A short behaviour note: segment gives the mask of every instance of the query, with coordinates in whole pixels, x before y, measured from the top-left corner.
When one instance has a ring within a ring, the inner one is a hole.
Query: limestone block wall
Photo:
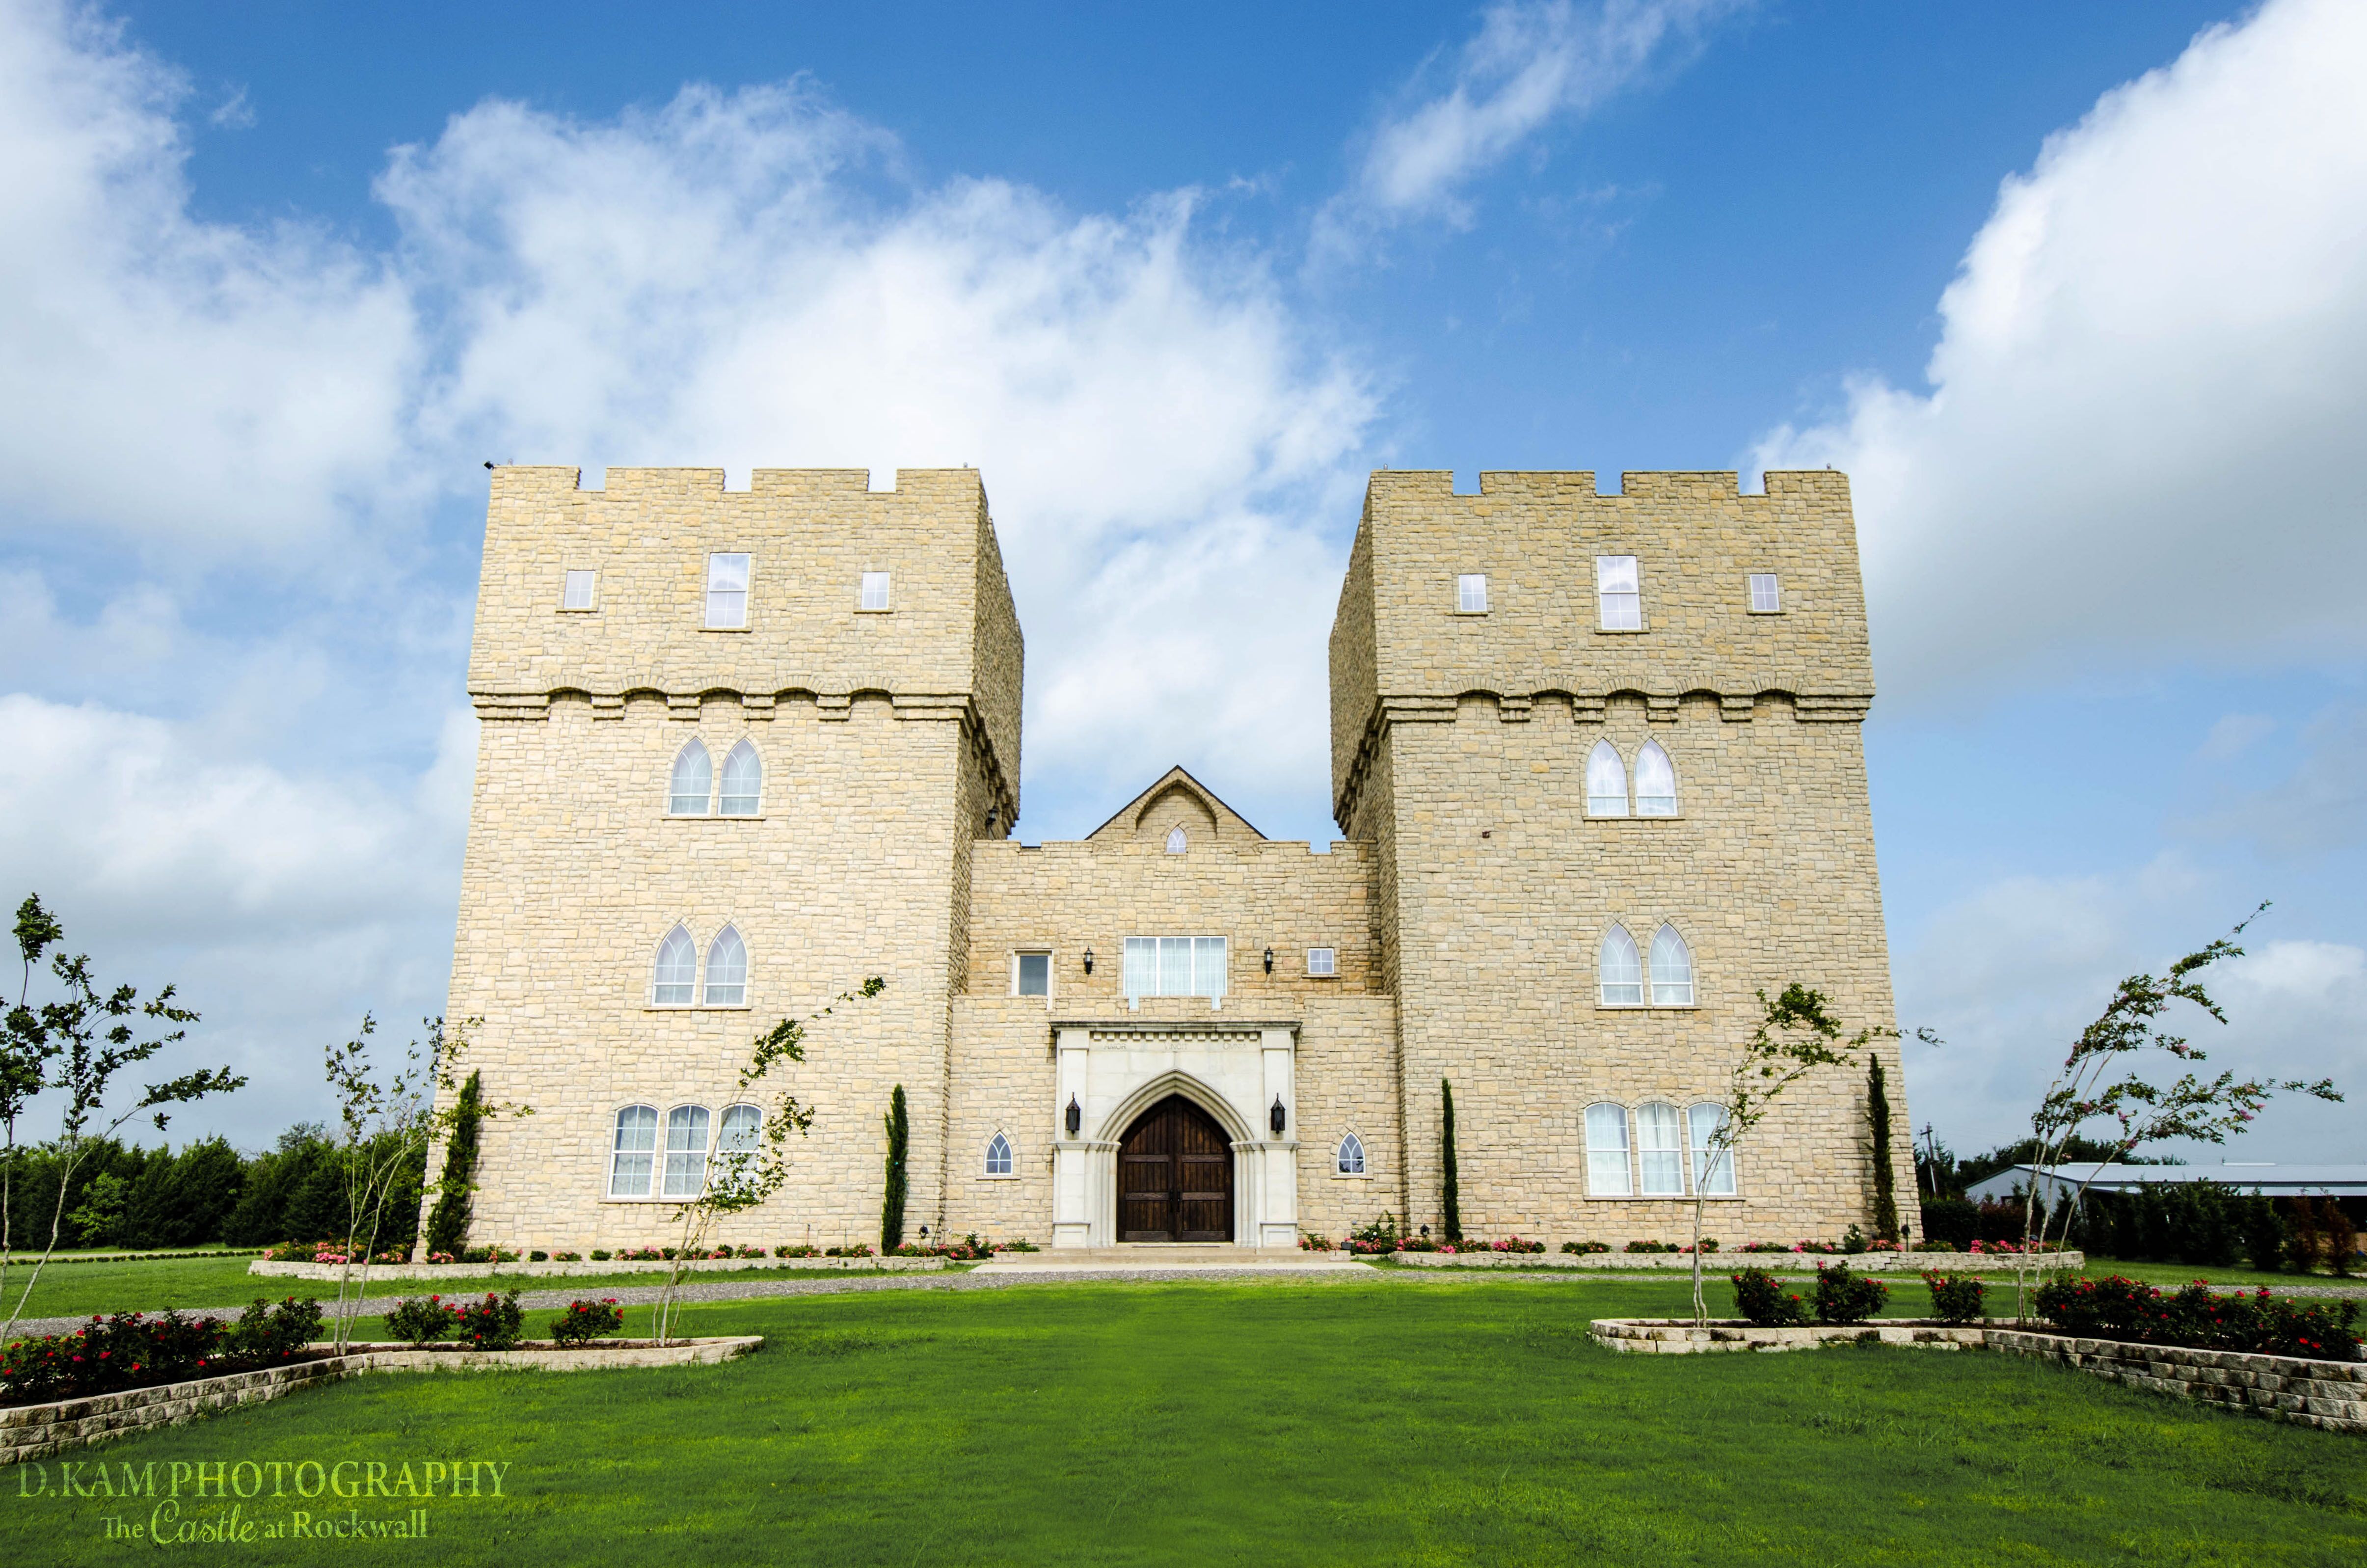
[[[1299,1219],[1302,1231],[1336,1239],[1390,1212],[1401,1216],[1404,1153],[1396,1056],[1397,1009],[1392,997],[1369,994],[1313,999],[1305,1009],[1297,1050],[1296,1087]],[[1342,1176],[1335,1160],[1342,1138],[1353,1131],[1365,1147],[1365,1175]]]

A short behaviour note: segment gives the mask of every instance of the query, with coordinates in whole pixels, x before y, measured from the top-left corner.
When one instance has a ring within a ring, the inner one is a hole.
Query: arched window
[[[753,816],[759,812],[763,769],[760,756],[750,739],[742,738],[728,754],[722,767],[719,796],[719,813],[725,816]]]
[[[653,1006],[691,1006],[695,999],[696,947],[685,928],[678,923],[662,941],[653,968],[651,999]]]
[[[1365,1153],[1360,1139],[1354,1132],[1349,1132],[1340,1142],[1337,1156],[1337,1170],[1341,1175],[1362,1176],[1366,1173]]]
[[[712,775],[712,761],[704,744],[694,737],[678,753],[672,768],[669,796],[669,813],[680,815],[705,815],[708,813]]]
[[[744,944],[735,927],[727,924],[714,937],[708,951],[704,1001],[711,1006],[739,1006],[745,1004],[748,960]]]
[[[1602,1005],[1608,1006],[1641,1006],[1643,1002],[1643,973],[1638,949],[1624,926],[1614,925],[1603,939],[1600,953],[1600,986]]]
[[[1641,1195],[1650,1197],[1682,1196],[1684,1192],[1683,1154],[1677,1108],[1664,1103],[1650,1103],[1638,1107],[1636,1115]]]
[[[1014,1158],[1012,1146],[1005,1133],[997,1131],[986,1148],[984,1161],[984,1174],[989,1176],[1010,1176],[1014,1170]]]
[[[1635,769],[1636,811],[1638,817],[1672,816],[1677,815],[1677,790],[1672,764],[1665,751],[1657,741],[1648,741],[1637,756]]]
[[[1606,740],[1597,741],[1588,758],[1586,775],[1589,815],[1602,817],[1625,817],[1628,813],[1627,784],[1625,767],[1617,750]]]
[[[1664,924],[1654,936],[1649,954],[1652,999],[1656,1006],[1691,1006],[1694,999],[1693,975],[1689,948],[1672,924]]]
[[[638,1198],[650,1196],[658,1118],[655,1108],[646,1106],[634,1106],[622,1108],[616,1115],[612,1158],[610,1196]]]
[[[760,1108],[753,1105],[741,1104],[726,1108],[722,1116],[718,1142],[718,1153],[753,1154],[759,1147],[762,1116]]]
[[[1626,1112],[1622,1105],[1605,1102],[1588,1107],[1585,1119],[1589,1194],[1597,1197],[1627,1197],[1632,1191],[1628,1153]]]
[[[707,1108],[693,1106],[673,1108],[667,1115],[663,1196],[671,1199],[697,1198],[705,1188],[709,1117]]]
[[[1724,1124],[1726,1117],[1725,1108],[1714,1102],[1699,1102],[1688,1108],[1687,1117],[1693,1157],[1693,1176],[1698,1192],[1715,1196],[1732,1196],[1736,1189],[1731,1149],[1720,1148],[1712,1153],[1711,1140]]]
[[[1165,851],[1170,854],[1183,854],[1186,851],[1187,840],[1185,831],[1180,824],[1171,829],[1165,840]]]

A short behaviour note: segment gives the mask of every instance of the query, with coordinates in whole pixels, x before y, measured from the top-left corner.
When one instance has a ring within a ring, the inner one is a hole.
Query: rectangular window
[[[588,611],[595,608],[597,574],[593,570],[572,569],[565,572],[562,608],[572,611]]]
[[[1592,1197],[1628,1197],[1632,1190],[1625,1107],[1605,1103],[1588,1107],[1585,1119],[1589,1192]]]
[[[1124,993],[1129,1000],[1144,996],[1174,995],[1222,997],[1226,991],[1228,939],[1220,937],[1126,937],[1124,954]]]
[[[1307,959],[1307,973],[1312,977],[1332,977],[1336,975],[1336,949],[1330,948],[1315,948],[1308,950]]]
[[[884,571],[867,571],[861,574],[860,609],[864,611],[888,611],[890,608],[890,574]]]
[[[1597,556],[1596,565],[1601,629],[1607,631],[1641,631],[1642,624],[1637,559],[1632,555]]]
[[[1756,614],[1775,614],[1781,611],[1780,587],[1777,574],[1749,574],[1750,612]]]
[[[704,1107],[682,1107],[669,1111],[666,1127],[665,1153],[662,1195],[666,1198],[697,1198],[704,1189],[710,1113]]]
[[[656,1142],[657,1113],[651,1108],[636,1106],[619,1113],[616,1124],[610,1194],[614,1197],[649,1197]]]
[[[1469,614],[1486,613],[1489,608],[1486,574],[1469,574],[1457,576],[1457,602],[1459,613]]]
[[[1736,1191],[1731,1149],[1712,1146],[1725,1121],[1725,1108],[1714,1102],[1702,1102],[1690,1107],[1687,1116],[1693,1156],[1693,1176],[1699,1192],[1717,1196],[1733,1196]]]
[[[744,629],[747,624],[747,608],[751,557],[745,553],[715,553],[708,555],[706,600],[706,627],[716,629]]]
[[[1637,1109],[1637,1150],[1641,1178],[1640,1192],[1647,1197],[1682,1197],[1684,1192],[1684,1159],[1676,1107],[1665,1104],[1647,1104]]]
[[[1029,997],[1048,997],[1049,994],[1050,954],[1044,952],[1014,954],[1014,995]]]

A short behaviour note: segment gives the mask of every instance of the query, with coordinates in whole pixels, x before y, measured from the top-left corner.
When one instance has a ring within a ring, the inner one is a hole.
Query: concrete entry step
[[[971,1272],[981,1274],[1055,1273],[1111,1270],[1266,1271],[1367,1271],[1366,1266],[1337,1254],[1313,1253],[1296,1248],[1259,1247],[1223,1244],[1138,1244],[1093,1248],[1059,1248],[1031,1254],[1002,1254]]]

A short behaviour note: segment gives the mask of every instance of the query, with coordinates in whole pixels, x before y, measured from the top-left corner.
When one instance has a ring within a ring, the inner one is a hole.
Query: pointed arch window
[[[1626,1111],[1621,1104],[1603,1102],[1588,1107],[1585,1119],[1589,1194],[1594,1197],[1630,1197],[1632,1185],[1628,1154]]]
[[[1012,1146],[1006,1135],[997,1131],[987,1146],[984,1158],[984,1174],[988,1176],[1011,1176],[1014,1173],[1014,1157]]]
[[[1337,1154],[1337,1169],[1339,1174],[1349,1176],[1363,1176],[1366,1174],[1366,1159],[1365,1148],[1357,1134],[1351,1132],[1344,1136],[1340,1144]]]
[[[1627,782],[1625,766],[1616,748],[1607,740],[1599,740],[1590,753],[1586,769],[1586,777],[1589,815],[1602,817],[1625,817],[1628,813]]]
[[[1165,852],[1171,854],[1184,854],[1187,849],[1187,836],[1184,828],[1178,825],[1172,828],[1165,840]]]
[[[725,816],[753,816],[757,814],[760,807],[763,767],[760,756],[751,739],[742,738],[726,756],[721,773],[719,814]]]
[[[1731,1149],[1713,1147],[1713,1138],[1726,1121],[1726,1108],[1714,1102],[1699,1102],[1688,1108],[1687,1118],[1693,1158],[1693,1176],[1697,1191],[1709,1196],[1733,1196],[1736,1187]]]
[[[612,1156],[610,1197],[640,1198],[650,1196],[658,1120],[657,1111],[650,1106],[634,1106],[622,1108],[616,1115]]]
[[[1657,741],[1648,741],[1637,754],[1635,767],[1636,814],[1644,817],[1665,817],[1677,815],[1677,790],[1672,764],[1666,752]]]
[[[748,960],[744,943],[734,926],[727,924],[713,939],[708,950],[704,1002],[708,1006],[740,1006],[745,1005]]]
[[[1641,1195],[1648,1197],[1682,1197],[1684,1192],[1683,1153],[1677,1108],[1667,1103],[1648,1103],[1636,1109],[1637,1139]]]
[[[678,923],[662,941],[653,967],[651,998],[653,1006],[687,1006],[695,1003],[697,949],[686,929]]]
[[[705,815],[708,813],[713,772],[710,756],[702,743],[695,738],[685,744],[678,753],[672,768],[669,793],[669,813],[678,815]]]
[[[1672,924],[1664,924],[1654,936],[1650,950],[1650,975],[1653,1005],[1660,1006],[1692,1006],[1694,999],[1693,971],[1688,946]]]
[[[1643,972],[1638,949],[1624,926],[1614,925],[1602,941],[1599,964],[1601,1002],[1604,1006],[1631,1006],[1644,1005]]]
[[[685,1106],[669,1110],[666,1122],[663,1196],[669,1199],[698,1198],[705,1186],[710,1114],[705,1107]]]

